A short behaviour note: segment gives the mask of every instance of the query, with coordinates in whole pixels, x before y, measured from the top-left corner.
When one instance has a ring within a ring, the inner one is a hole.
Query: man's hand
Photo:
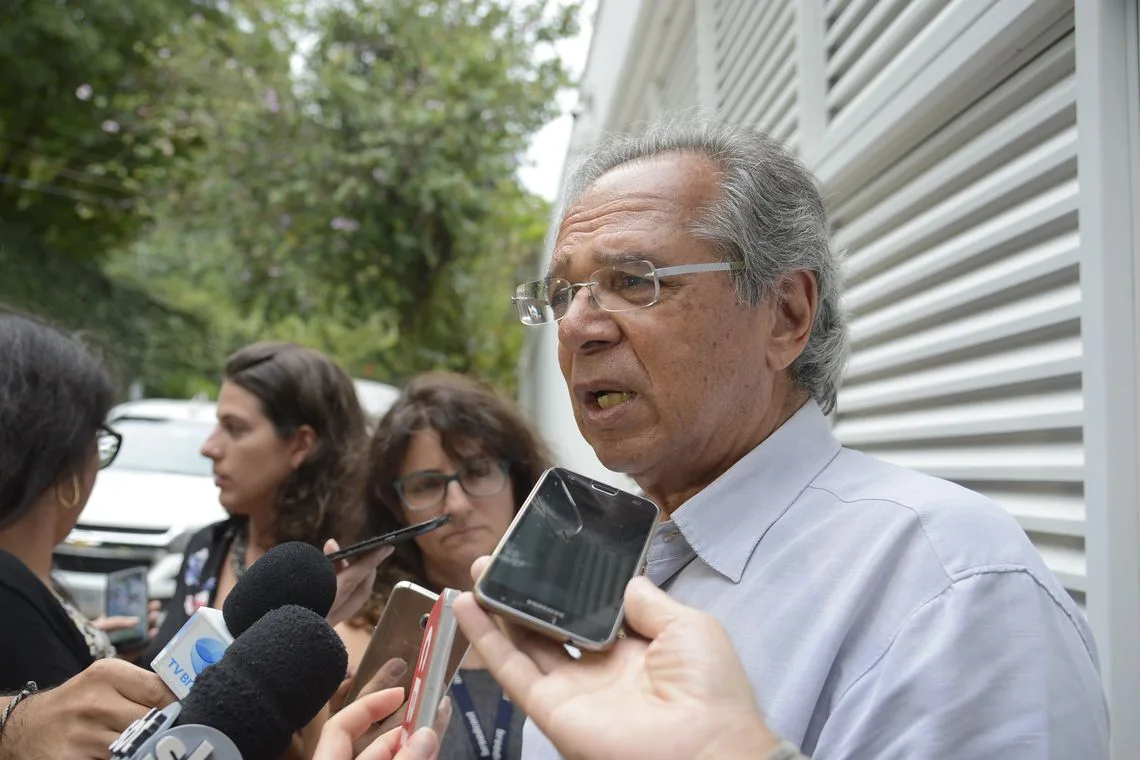
[[[162,708],[175,700],[156,674],[117,659],[102,659],[59,686],[28,697],[16,707],[4,729],[0,758],[67,758],[77,760],[105,760],[110,757],[109,745],[134,721],[144,715],[152,708]]]
[[[326,723],[312,760],[434,760],[438,755],[440,727],[447,727],[451,711],[449,700],[445,700],[438,711],[434,729],[422,728],[413,735],[398,754],[395,749],[401,728],[396,728],[384,734],[365,747],[359,754],[355,754],[354,745],[375,723],[385,718],[403,704],[403,689],[395,688],[364,695],[343,709]]]
[[[462,630],[511,699],[527,714],[566,757],[583,759],[630,758],[693,760],[718,747],[743,746],[736,739],[746,732],[747,756],[761,758],[776,748],[779,742],[765,726],[757,710],[750,684],[724,629],[713,617],[674,601],[645,578],[636,578],[629,584],[625,597],[627,623],[645,639],[632,636],[618,640],[613,648],[603,653],[585,653],[575,661],[560,644],[514,627],[502,631],[467,592],[458,598],[453,609]],[[476,562],[472,573],[477,577],[485,561]]]
[[[337,590],[334,602],[326,619],[332,627],[350,619],[356,615],[372,593],[378,565],[394,551],[390,545],[348,560],[341,560],[333,564],[337,579]],[[340,549],[339,544],[333,539],[329,539],[324,546],[324,553],[328,555]]]

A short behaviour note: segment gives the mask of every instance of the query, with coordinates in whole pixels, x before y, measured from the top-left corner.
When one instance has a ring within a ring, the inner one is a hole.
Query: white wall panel
[[[878,167],[870,182],[853,182],[831,196],[836,244],[845,250],[853,355],[835,418],[836,433],[847,445],[953,480],[990,495],[1019,519],[1053,570],[1080,602],[1085,590],[1081,359],[1075,63],[1071,15],[1062,10],[1050,24],[1026,25],[1026,36],[1014,45],[1035,54],[1011,71],[1007,61],[995,59],[992,77],[980,74],[985,90],[924,96],[928,109],[944,114],[943,123],[929,125],[929,136]],[[878,4],[861,19],[878,33],[909,18],[955,23],[946,6],[935,18],[915,2]],[[829,103],[880,102],[889,116],[893,100],[859,92],[829,99]],[[860,25],[854,25],[845,39],[858,39]],[[876,87],[876,77],[866,77],[866,87]],[[975,18],[976,2],[965,15]],[[848,60],[846,72],[860,64]]]

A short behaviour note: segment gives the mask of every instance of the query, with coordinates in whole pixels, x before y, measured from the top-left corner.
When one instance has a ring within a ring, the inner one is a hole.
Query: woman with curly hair
[[[202,454],[211,459],[220,502],[231,517],[199,531],[189,540],[175,593],[166,608],[166,615],[144,661],[149,662],[200,606],[219,608],[250,565],[278,543],[300,540],[329,551],[333,542],[342,545],[359,540],[364,521],[361,486],[363,460],[367,445],[366,422],[351,379],[332,359],[317,351],[290,343],[261,342],[241,348],[227,359],[217,405],[217,425],[202,447]],[[392,550],[384,548],[338,568],[338,591],[329,620],[344,637],[350,620],[370,595],[377,565]]]
[[[375,616],[395,584],[406,579],[437,592],[446,587],[469,591],[473,584],[469,569],[476,558],[491,553],[552,458],[543,443],[516,407],[476,380],[464,376],[437,372],[415,376],[379,423],[373,436],[365,495],[371,535],[378,535],[446,513],[452,518],[444,527],[397,545],[394,556],[381,570],[371,611]],[[491,738],[501,728],[505,742],[500,748],[502,758],[519,758],[524,715],[514,708],[471,650],[450,690],[453,710],[449,729],[442,738],[440,760],[481,757],[478,735]],[[367,636],[346,639],[351,651],[367,645]],[[472,712],[479,728],[472,727]]]

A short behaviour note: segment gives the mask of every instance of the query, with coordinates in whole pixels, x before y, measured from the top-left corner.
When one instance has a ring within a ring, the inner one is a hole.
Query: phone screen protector
[[[606,641],[616,629],[626,584],[635,574],[649,538],[657,523],[659,512],[652,503],[637,497],[593,482],[555,468],[546,475],[480,582],[481,593],[537,620],[572,633],[577,640],[599,642]]]

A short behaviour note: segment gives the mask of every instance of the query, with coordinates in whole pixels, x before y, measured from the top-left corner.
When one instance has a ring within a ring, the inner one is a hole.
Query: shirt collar
[[[672,514],[672,521],[701,560],[718,573],[738,583],[751,556],[767,531],[786,511],[813,480],[837,455],[841,446],[832,433],[828,422],[815,401],[809,400],[788,420],[717,479],[687,501]]]

